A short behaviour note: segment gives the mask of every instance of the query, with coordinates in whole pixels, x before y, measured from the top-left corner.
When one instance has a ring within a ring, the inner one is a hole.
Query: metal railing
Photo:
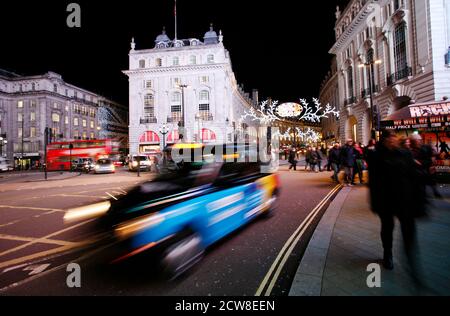
[[[141,125],[144,124],[156,124],[157,122],[157,118],[155,117],[144,117],[140,119],[140,123]]]
[[[346,106],[349,105],[356,103],[356,97],[353,96],[349,98],[344,101],[344,105]]]
[[[400,80],[406,78],[410,76],[412,76],[412,68],[408,66],[392,74],[387,76],[387,85],[391,85]]]

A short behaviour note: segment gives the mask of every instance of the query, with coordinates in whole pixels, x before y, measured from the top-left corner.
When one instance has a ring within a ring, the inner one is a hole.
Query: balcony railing
[[[407,76],[412,76],[412,68],[407,66],[407,67],[396,72],[397,73],[392,74],[387,77],[387,85],[391,85],[402,79],[409,77]]]
[[[182,118],[182,116],[180,115],[171,115],[173,116],[168,116],[167,121],[167,123],[177,123],[181,122]]]
[[[145,117],[140,119],[140,123],[141,125],[144,124],[156,124],[157,122],[157,118],[155,117]]]
[[[212,114],[210,113],[199,113],[199,116],[200,120],[205,121],[213,121],[214,119]]]
[[[361,97],[364,98],[369,97],[370,95],[370,88],[366,88],[361,91]],[[373,89],[373,93],[378,93],[379,91],[379,87],[378,85],[374,85],[372,89]]]
[[[356,97],[352,96],[354,97],[351,97],[345,100],[344,103],[345,106],[350,105],[356,103]]]

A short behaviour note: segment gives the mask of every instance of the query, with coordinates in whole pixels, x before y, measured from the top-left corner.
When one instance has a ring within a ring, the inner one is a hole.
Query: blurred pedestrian
[[[293,146],[289,152],[288,162],[290,163],[289,171],[290,170],[294,169],[295,172],[296,170],[298,161],[296,159],[297,151]]]
[[[319,154],[316,148],[312,148],[310,154],[310,158],[309,160],[311,172],[315,172],[317,173],[319,172],[317,168],[317,167],[319,163]]]
[[[380,142],[376,147],[373,158],[370,162],[369,167],[371,205],[374,212],[380,217],[381,223],[381,237],[384,251],[383,264],[385,268],[390,270],[394,268],[392,251],[393,243],[394,217],[398,218],[400,222],[402,232],[405,251],[411,265],[411,267],[415,267],[415,261],[413,257],[413,253],[416,246],[415,217],[425,208],[422,198],[415,195],[417,191],[417,187],[422,185],[416,172],[416,166],[412,155],[410,151],[401,148],[399,139],[392,131],[384,131]]]
[[[355,151],[353,147],[353,140],[349,139],[343,147],[341,148],[340,153],[340,163],[344,170],[345,175],[344,176],[344,181],[346,186],[352,186],[352,182],[354,169],[356,161],[355,160]]]
[[[337,142],[329,152],[328,159],[328,164],[330,165],[333,172],[333,176],[331,178],[337,183],[339,183],[339,179],[338,177],[340,169],[340,152],[339,145]]]
[[[354,171],[352,175],[352,180],[351,184],[355,186],[355,179],[357,173],[358,175],[360,184],[364,184],[363,177],[364,163],[363,150],[360,146],[360,145],[355,143],[354,147],[355,163],[354,167]]]
[[[305,171],[307,171],[310,166],[311,152],[311,147],[307,147],[305,154]]]
[[[317,156],[317,164],[319,172],[322,172],[322,163],[325,159],[326,156],[323,153],[323,148],[319,147],[318,146],[316,150]]]

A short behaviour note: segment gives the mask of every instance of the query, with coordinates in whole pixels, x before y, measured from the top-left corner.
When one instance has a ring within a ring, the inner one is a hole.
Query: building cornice
[[[355,37],[357,31],[362,23],[366,21],[368,16],[375,11],[374,2],[376,1],[368,1],[353,20],[351,24],[346,28],[343,34],[338,38],[336,42],[333,46],[329,51],[330,55],[331,54],[337,55],[337,53],[347,46],[350,41]]]
[[[220,69],[229,68],[229,64],[225,63],[217,63],[215,64],[208,64],[196,65],[169,67],[148,68],[128,70],[121,71],[125,74],[129,76],[131,75],[148,74],[172,73],[181,72],[186,72],[204,70],[215,70]]]

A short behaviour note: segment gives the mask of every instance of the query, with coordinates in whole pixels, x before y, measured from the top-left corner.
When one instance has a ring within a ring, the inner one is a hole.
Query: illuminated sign
[[[294,103],[284,103],[277,107],[277,114],[281,117],[285,118],[292,117],[296,117],[300,116],[303,110],[303,108],[300,104]]]
[[[414,118],[427,117],[431,116],[448,115],[450,114],[450,102],[448,103],[443,103],[427,105],[415,106],[409,106],[411,117]]]

